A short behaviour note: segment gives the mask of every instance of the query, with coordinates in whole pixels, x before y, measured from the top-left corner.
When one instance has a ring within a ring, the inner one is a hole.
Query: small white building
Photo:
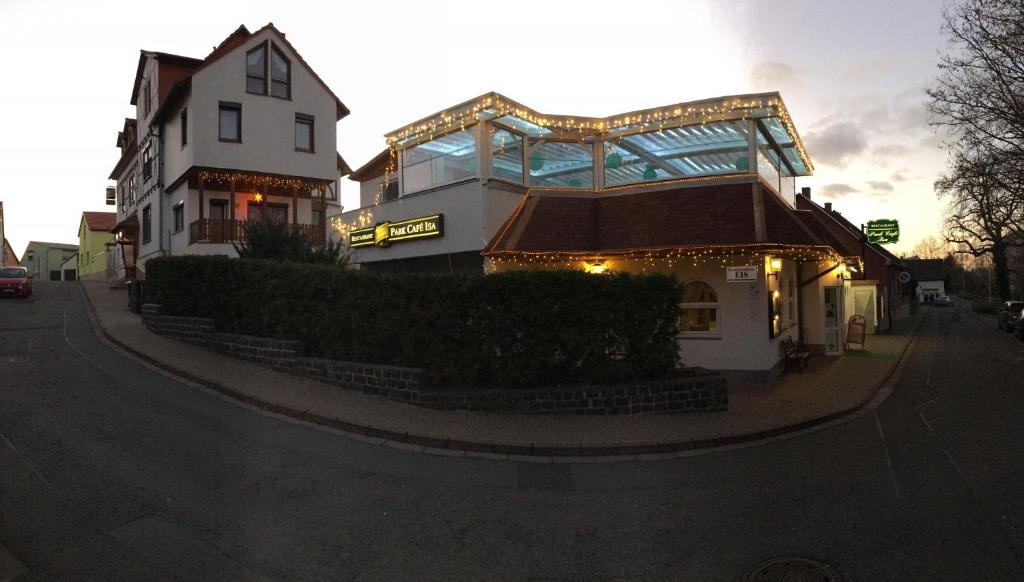
[[[122,251],[111,271],[124,270],[128,279],[144,279],[145,262],[152,257],[168,254],[236,255],[233,244],[242,239],[242,221],[260,216],[297,225],[315,241],[325,240],[329,205],[337,202],[339,178],[350,171],[337,151],[336,123],[350,112],[280,31],[270,23],[253,33],[240,26],[203,59],[145,50],[141,51],[131,96],[137,117],[125,120],[117,141],[121,155],[109,178],[116,181],[117,242]]]
[[[911,271],[912,277],[916,284],[916,296],[919,303],[931,303],[934,299],[946,295],[945,284],[945,271],[942,259],[906,259],[905,262]]]

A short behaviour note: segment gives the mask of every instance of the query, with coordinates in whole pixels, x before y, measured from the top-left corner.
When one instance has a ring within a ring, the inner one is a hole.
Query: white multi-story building
[[[164,254],[200,254],[235,255],[234,245],[243,235],[241,225],[248,218],[265,217],[297,225],[315,241],[325,240],[330,203],[337,200],[340,177],[351,172],[336,150],[336,123],[350,112],[280,31],[270,24],[252,33],[241,25],[203,60],[147,50],[141,51],[131,97],[137,118],[126,120],[116,142],[122,153],[109,178],[116,181],[117,225],[115,229],[127,278],[145,279],[145,261]]]

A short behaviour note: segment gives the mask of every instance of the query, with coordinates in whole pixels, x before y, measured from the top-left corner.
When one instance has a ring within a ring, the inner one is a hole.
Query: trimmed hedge
[[[517,388],[574,384],[606,384],[660,378],[671,374],[678,364],[677,324],[681,287],[674,278],[662,275],[627,275],[595,276],[575,271],[521,271],[489,275],[444,275],[388,274],[326,266],[213,257],[183,256],[158,258],[147,262],[147,301],[162,304],[163,314],[214,318],[220,331],[302,341],[307,355],[349,361],[426,368],[436,386]]]

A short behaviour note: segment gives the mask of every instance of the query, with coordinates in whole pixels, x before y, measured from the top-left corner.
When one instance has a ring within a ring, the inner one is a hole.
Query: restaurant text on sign
[[[350,231],[349,238],[350,247],[356,248],[369,246],[386,247],[392,243],[421,238],[438,237],[443,236],[444,223],[442,214],[415,218],[397,222],[383,222],[369,228],[357,229]]]

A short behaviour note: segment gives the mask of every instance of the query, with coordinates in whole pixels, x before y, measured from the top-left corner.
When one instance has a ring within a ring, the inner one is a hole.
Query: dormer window
[[[281,50],[275,45],[271,44],[271,95],[278,98],[290,99],[290,62]]]
[[[246,92],[264,95],[267,95],[267,83],[266,56],[267,48],[265,43],[247,52],[246,65]]]

